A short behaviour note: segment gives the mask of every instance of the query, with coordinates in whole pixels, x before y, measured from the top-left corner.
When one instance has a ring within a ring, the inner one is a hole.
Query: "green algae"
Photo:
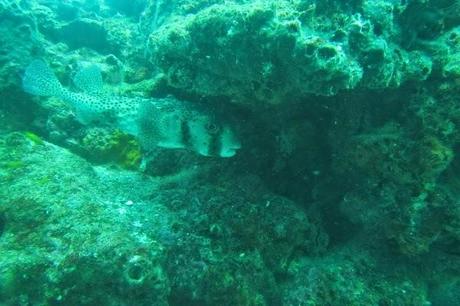
[[[85,136],[82,140],[82,147],[84,151],[84,155],[96,162],[101,162],[106,163],[111,162],[123,168],[133,170],[138,169],[142,158],[142,152],[139,143],[133,137],[116,130],[112,133],[106,133],[106,131],[98,129],[94,129]]]
[[[32,132],[28,131],[27,131],[25,132],[24,133],[25,137],[35,144],[39,145],[43,145],[44,143],[44,142],[39,136]]]

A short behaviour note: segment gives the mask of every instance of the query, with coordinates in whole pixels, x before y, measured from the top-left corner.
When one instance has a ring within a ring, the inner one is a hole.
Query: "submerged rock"
[[[0,305],[328,305],[457,305],[460,269],[459,147],[460,103],[460,6],[458,1],[289,0],[276,1],[224,0],[74,1],[0,0]],[[98,64],[107,83],[106,92],[134,97],[163,98],[172,95],[193,105],[211,105],[233,120],[243,146],[234,157],[224,160],[197,156],[180,150],[142,149],[134,139],[107,126],[83,126],[76,121],[74,111],[57,99],[25,96],[20,85],[25,66],[39,57],[48,62],[64,86],[73,90],[72,73],[82,62]]]
[[[287,269],[291,260],[300,254],[314,254],[324,251],[328,239],[293,202],[269,193],[256,178],[236,178],[223,181],[219,190],[206,183],[200,183],[195,175],[188,184],[196,187],[189,190],[180,177],[149,178],[137,173],[91,166],[88,162],[61,148],[43,141],[36,141],[20,133],[14,133],[1,137],[2,172],[0,184],[9,186],[1,189],[0,219],[2,233],[0,237],[1,302],[9,304],[72,304],[127,305],[134,299],[137,305],[167,305],[169,300],[178,305],[187,302],[193,303],[232,305],[243,303],[274,304],[280,297],[276,287],[276,278]],[[100,288],[112,287],[110,301]]]

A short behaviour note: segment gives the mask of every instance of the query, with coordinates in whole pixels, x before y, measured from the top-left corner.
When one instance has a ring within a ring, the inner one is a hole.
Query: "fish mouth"
[[[219,155],[221,157],[222,157],[226,158],[235,156],[237,152],[237,150],[241,148],[241,145],[238,144],[221,151]]]
[[[232,149],[233,150],[226,150],[225,152],[221,152],[220,157],[227,158],[235,156],[237,151]]]

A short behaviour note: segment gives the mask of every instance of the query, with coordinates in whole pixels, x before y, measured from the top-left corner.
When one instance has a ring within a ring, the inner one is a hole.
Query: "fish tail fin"
[[[30,63],[26,70],[22,80],[22,84],[24,91],[31,94],[41,96],[59,96],[62,94],[63,88],[59,81],[53,72],[46,63],[42,60],[35,60]]]

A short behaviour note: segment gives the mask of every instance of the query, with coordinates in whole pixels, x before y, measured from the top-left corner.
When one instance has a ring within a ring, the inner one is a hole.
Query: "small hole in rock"
[[[378,36],[382,35],[383,34],[383,30],[381,24],[377,23],[374,26],[373,31],[374,29],[374,34]]]
[[[131,279],[135,281],[141,281],[144,276],[144,269],[140,265],[136,264],[132,266],[131,266],[128,271],[128,274]]]
[[[324,47],[318,50],[318,52],[319,56],[324,59],[329,59],[337,55],[337,52],[335,48],[331,47]]]

